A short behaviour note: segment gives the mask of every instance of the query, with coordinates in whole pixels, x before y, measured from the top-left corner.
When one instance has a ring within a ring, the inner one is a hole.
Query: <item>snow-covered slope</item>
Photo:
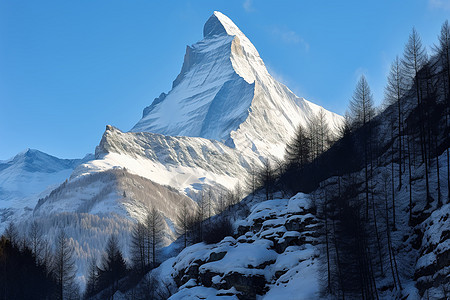
[[[125,133],[112,126],[108,126],[96,151],[96,159],[81,165],[74,171],[71,178],[75,179],[90,174],[120,167],[125,168],[130,172],[144,177],[163,185],[168,185],[195,199],[195,194],[206,187],[212,187],[216,189],[231,189],[240,181],[244,181],[249,168],[261,164],[258,154],[246,155],[217,141],[202,138],[182,137],[176,137],[144,132],[134,133]]]
[[[0,161],[0,230],[1,232],[5,222],[21,215],[26,214],[32,210],[38,201],[39,198],[44,197],[65,180],[68,179],[74,168],[83,162],[93,157],[90,154],[83,159],[60,159],[37,150],[31,149],[27,149],[8,160]]]
[[[298,124],[304,124],[322,108],[296,96],[285,86],[274,79],[268,72],[258,52],[249,40],[228,17],[219,12],[214,12],[204,26],[204,39],[187,48],[181,72],[173,83],[173,89],[167,94],[163,94],[144,110],[143,117],[130,131],[136,132],[147,131],[166,135],[200,137],[217,140],[243,151],[259,152],[262,156],[275,156],[279,158],[284,154],[284,141],[291,136]],[[325,111],[330,127],[335,128],[342,120],[341,116]]]

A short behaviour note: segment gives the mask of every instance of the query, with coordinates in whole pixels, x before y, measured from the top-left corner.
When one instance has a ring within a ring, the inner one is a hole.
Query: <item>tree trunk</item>
[[[437,138],[438,140],[437,133],[434,139],[435,141],[435,147],[436,163],[437,181],[438,199],[438,208],[439,208],[443,205],[441,197],[440,177],[440,173],[439,158],[438,147]]]
[[[373,213],[374,225],[376,236],[377,241],[378,249],[380,264],[380,270],[382,275],[384,275],[383,261],[382,256],[382,250],[379,233],[378,230],[376,214],[375,205],[375,201],[372,192],[372,207]]]
[[[327,202],[325,198],[324,216],[325,218],[325,230],[326,244],[327,264],[327,271],[328,285],[327,287],[328,293],[331,293],[331,274],[330,259],[329,250],[328,231],[328,225],[327,206]]]
[[[336,236],[336,231],[335,222],[333,218],[332,220],[333,232],[334,240],[334,244],[336,255],[337,264],[339,280],[339,284],[341,288],[342,294],[342,299],[344,300],[345,298],[345,292],[342,279],[343,280],[341,272],[341,266],[340,261],[339,250],[337,241]]]
[[[392,197],[392,201],[393,219],[393,229],[395,232],[396,228],[396,223],[395,204],[395,186],[394,163],[394,149],[392,149],[391,156],[391,183]],[[401,175],[399,172],[399,176],[401,179]],[[391,136],[392,138],[392,133]]]
[[[409,224],[412,224],[412,206],[413,202],[412,195],[412,176],[411,171],[412,173],[411,166],[411,156],[410,145],[409,134],[407,137],[408,148],[408,152],[407,154],[408,158],[408,162],[409,180]]]
[[[402,185],[402,180],[401,182],[402,174],[402,144],[401,125],[402,122],[401,117],[401,103],[400,86],[397,86],[397,99],[398,119],[398,139],[399,147],[398,151],[399,155],[399,166],[398,170],[399,174],[399,186],[398,188],[400,189]],[[395,216],[394,219],[395,221]]]
[[[384,191],[385,199],[385,203],[386,223],[386,230],[388,245],[389,258],[391,271],[392,276],[395,289],[396,287],[397,289],[397,285],[394,270],[392,257],[391,250],[390,230],[389,223],[389,215],[387,189],[387,183],[385,179],[384,187],[385,193]]]

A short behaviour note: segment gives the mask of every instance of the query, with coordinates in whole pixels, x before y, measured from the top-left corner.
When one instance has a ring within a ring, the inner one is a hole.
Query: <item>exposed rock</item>
[[[199,244],[187,248],[180,254],[173,267],[175,280],[180,289],[179,295],[204,297],[198,294],[198,287],[208,288],[209,293],[213,289],[217,291],[215,295],[233,295],[241,299],[255,299],[259,295],[265,295],[271,286],[281,287],[287,284],[306,266],[314,265],[314,260],[317,256],[317,252],[314,247],[318,220],[308,211],[308,206],[304,204],[305,199],[294,199],[288,200],[271,200],[257,204],[253,207],[249,216],[237,224],[238,232],[236,239],[227,237],[219,243],[214,245],[208,245],[207,250]],[[197,282],[196,288],[189,283]],[[197,252],[196,260],[191,256]],[[286,229],[292,229],[300,229],[300,231]],[[191,288],[191,292],[185,290]],[[178,299],[175,294],[174,299]]]
[[[261,275],[246,275],[235,272],[232,273],[227,275],[223,278],[228,288],[234,287],[238,291],[242,293],[239,297],[241,299],[256,299],[256,295],[260,295],[264,294],[266,282],[265,276]]]

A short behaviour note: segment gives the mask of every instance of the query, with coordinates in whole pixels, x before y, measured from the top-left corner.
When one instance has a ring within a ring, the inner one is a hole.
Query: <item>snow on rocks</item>
[[[235,223],[238,232],[235,237],[226,237],[219,243],[210,245],[199,243],[188,247],[171,260],[171,267],[170,276],[178,288],[177,292],[172,295],[170,299],[183,299],[187,298],[214,299],[220,296],[221,299],[274,299],[281,295],[293,297],[297,299],[307,299],[317,297],[319,292],[318,265],[317,257],[319,253],[316,246],[317,241],[312,232],[318,229],[318,222],[314,215],[307,196],[303,194],[299,194],[290,199],[281,199],[265,201],[254,205],[248,217]],[[286,230],[286,224],[296,217],[300,230]],[[167,262],[160,267],[167,269]]]
[[[433,212],[429,218],[421,225],[423,233],[422,244],[427,246],[421,248],[421,254],[416,264],[416,268],[414,276],[419,290],[422,291],[428,290],[428,293],[434,295],[441,295],[441,286],[448,285],[450,274],[450,204],[448,203]]]

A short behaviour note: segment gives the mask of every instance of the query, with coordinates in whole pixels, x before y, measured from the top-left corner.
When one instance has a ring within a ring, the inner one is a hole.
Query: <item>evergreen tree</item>
[[[133,227],[131,234],[131,245],[130,250],[133,264],[133,268],[139,273],[144,273],[146,269],[147,260],[146,241],[146,229],[145,225],[141,222],[137,222]]]
[[[94,296],[98,291],[98,270],[97,261],[95,257],[93,257],[89,260],[89,264],[87,278],[86,287],[85,291],[84,298],[88,299],[90,297]]]
[[[55,252],[53,261],[54,263],[53,269],[56,281],[58,287],[57,294],[57,299],[64,299],[71,298],[72,293],[74,288],[74,280],[76,272],[76,268],[74,259],[73,255],[74,251],[73,247],[70,245],[69,240],[65,232],[61,229],[58,234],[56,238]]]
[[[302,125],[299,125],[297,129],[296,135],[294,137],[291,142],[286,145],[286,153],[285,157],[289,164],[295,167],[300,167],[304,165],[309,162],[310,156],[310,140],[308,135],[305,129]]]
[[[20,249],[18,245],[14,245],[4,236],[0,236],[0,299],[55,299],[57,296],[56,292],[57,288],[54,275],[46,271],[51,268],[38,261],[31,249],[27,245]]]
[[[350,102],[350,114],[352,125],[358,128],[363,126],[371,121],[374,116],[375,112],[372,93],[368,83],[364,75],[361,76],[357,84],[352,98]]]
[[[151,207],[147,214],[145,221],[146,240],[147,254],[147,265],[153,264],[155,266],[157,262],[157,253],[162,243],[163,234],[164,226],[164,222],[163,218],[161,214],[155,207]]]
[[[188,234],[190,233],[191,229],[192,221],[192,217],[189,211],[187,204],[187,200],[185,200],[181,205],[178,210],[177,219],[177,232],[178,234],[183,236],[184,246],[185,249],[187,246]]]
[[[385,101],[390,105],[394,105],[397,111],[397,132],[398,150],[398,167],[399,189],[402,184],[401,180],[402,170],[402,126],[403,114],[402,99],[404,96],[406,91],[405,86],[405,81],[402,70],[402,66],[398,56],[394,61],[391,66],[390,72],[388,76],[388,81],[387,85],[385,89]]]
[[[119,250],[118,240],[115,235],[111,235],[107,243],[104,255],[103,255],[101,263],[98,269],[98,283],[100,289],[107,289],[108,298],[113,299],[115,293],[119,288],[119,282],[127,273],[127,266],[122,253],[120,249]]]
[[[350,102],[350,107],[352,123],[355,128],[363,127],[362,138],[362,146],[364,150],[364,159],[365,181],[365,195],[366,197],[365,212],[366,219],[368,219],[369,209],[369,164],[371,164],[371,152],[372,134],[370,122],[374,116],[375,112],[373,101],[373,97],[367,81],[364,75],[362,75],[357,84],[351,101]]]

